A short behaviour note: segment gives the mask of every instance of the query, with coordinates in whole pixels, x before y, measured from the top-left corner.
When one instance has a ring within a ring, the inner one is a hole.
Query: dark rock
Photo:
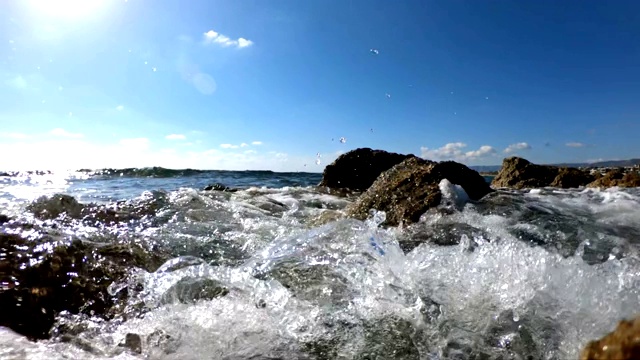
[[[601,187],[605,188],[617,186],[618,187],[640,187],[640,174],[637,172],[629,172],[625,174],[621,169],[615,169],[610,171],[605,175],[600,177],[586,186],[591,187]]]
[[[149,271],[155,271],[154,265],[161,262],[149,260],[157,254],[142,249],[136,246],[130,246],[130,250],[115,251],[113,247],[97,248],[79,240],[64,242],[45,236],[35,240],[27,240],[16,235],[0,233],[0,309],[0,326],[5,326],[32,339],[44,339],[50,336],[50,330],[58,313],[64,311],[74,314],[84,314],[108,319],[113,317],[116,303],[121,299],[110,297],[107,287],[113,282],[125,278],[133,265]]]
[[[367,321],[364,325],[364,341],[363,352],[357,355],[356,359],[362,360],[371,359],[420,359],[420,353],[412,337],[416,330],[412,323],[404,319],[393,316]]]
[[[237,189],[228,187],[222,184],[218,183],[214,183],[214,184],[207,185],[203,190],[208,191],[217,191],[232,192],[236,192],[239,190]]]
[[[1,214],[0,215],[0,225],[4,224],[10,221],[11,220],[8,216]]]
[[[625,320],[620,322],[615,330],[602,338],[588,343],[582,351],[580,360],[625,360],[640,359],[640,317],[631,321]]]
[[[593,181],[594,181],[595,177],[588,172],[574,168],[560,167],[556,176],[549,186],[553,187],[564,188],[577,188],[588,184]]]
[[[363,191],[369,188],[381,173],[408,158],[415,157],[414,155],[405,155],[367,148],[359,148],[343,154],[332,163],[326,166],[323,173],[323,178],[319,185],[321,187],[326,187],[334,189],[345,188],[356,191]]]
[[[439,186],[441,180],[446,179],[453,183],[461,186],[472,200],[478,200],[492,191],[482,176],[475,171],[461,164],[451,161],[438,163],[412,157],[393,167],[379,176],[372,186],[353,203],[345,209],[348,216],[363,220],[367,218],[371,209],[386,212],[385,225],[395,226],[401,223],[412,223],[417,222],[422,214],[440,204],[442,196]]]
[[[37,218],[45,220],[48,219],[54,219],[65,213],[69,217],[77,219],[81,217],[84,206],[78,202],[74,197],[63,194],[56,194],[50,197],[43,196],[39,198],[27,207],[27,210],[31,211]]]
[[[120,344],[120,346],[124,347],[130,350],[135,353],[140,354],[142,353],[142,340],[140,336],[140,335],[133,333],[126,333],[124,343]]]
[[[210,300],[219,297],[225,296],[229,291],[224,285],[212,279],[206,278],[199,278],[187,277],[180,280],[166,291],[163,295],[161,301],[162,304],[180,303],[194,303],[200,300]]]

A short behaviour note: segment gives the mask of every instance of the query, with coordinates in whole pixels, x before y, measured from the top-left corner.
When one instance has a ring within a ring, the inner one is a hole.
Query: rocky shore
[[[373,209],[386,212],[384,225],[395,226],[417,222],[422,215],[431,211],[446,211],[447,207],[438,209],[444,196],[453,203],[448,208],[455,211],[455,200],[478,200],[496,190],[554,187],[563,189],[584,187],[599,188],[640,186],[640,171],[637,167],[619,168],[575,168],[534,164],[523,158],[513,157],[504,159],[502,167],[493,180],[490,187],[479,173],[461,164],[453,162],[435,162],[408,155],[403,155],[365,148],[354,150],[341,156],[325,169],[320,187],[327,191],[362,191],[361,195],[345,211],[345,216],[361,219],[367,218]],[[640,317],[632,321],[622,321],[616,330],[599,340],[590,342],[581,353],[581,360],[612,359],[621,360],[640,359]]]
[[[0,214],[0,224],[0,324],[34,340],[61,337],[71,330],[56,325],[56,318],[63,314],[125,320],[144,311],[144,306],[133,308],[125,306],[130,291],[136,291],[134,286],[114,294],[108,290],[110,285],[127,278],[133,268],[153,272],[173,255],[154,246],[115,237],[99,242],[89,242],[65,236],[56,230],[56,224],[76,223],[94,226],[132,226],[143,220],[153,224],[169,216],[158,213],[164,205],[162,196],[139,202],[120,202],[110,206],[80,203],[70,196],[60,194],[35,200],[27,209],[37,220],[33,223],[21,223]],[[314,226],[343,217],[365,220],[371,217],[374,210],[386,212],[380,223],[384,226],[408,226],[431,214],[446,215],[461,210],[466,203],[478,201],[502,189],[606,187],[640,187],[640,175],[636,168],[585,169],[538,165],[517,157],[505,158],[501,169],[490,184],[477,172],[462,164],[451,161],[437,162],[416,157],[365,148],[360,148],[342,155],[325,169],[317,190],[354,199],[343,211],[328,211],[318,220],[310,223]],[[625,321],[612,333],[599,340],[590,342],[583,351],[581,359],[640,359],[640,318],[632,321]],[[220,184],[211,184],[204,191],[229,193],[238,191]],[[214,291],[210,296],[218,296],[218,287],[210,286]]]

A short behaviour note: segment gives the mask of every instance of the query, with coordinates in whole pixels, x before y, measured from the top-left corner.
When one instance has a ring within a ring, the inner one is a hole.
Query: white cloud
[[[585,145],[585,144],[578,142],[568,142],[570,143],[566,143],[567,148],[568,147],[572,147],[577,148],[586,146]]]
[[[241,142],[240,147],[246,147],[249,145],[246,143],[242,143]]]
[[[506,153],[510,153],[514,152],[518,150],[527,150],[531,149],[531,147],[528,143],[524,142],[519,142],[521,143],[517,143],[509,145],[504,151]]]
[[[186,136],[182,134],[169,134],[171,135],[167,135],[165,138],[169,140],[185,140],[186,138]]]
[[[254,150],[247,150],[243,152],[246,154],[255,154],[258,152]]]
[[[245,48],[250,46],[254,43],[252,41],[241,37],[236,40],[230,38],[213,30],[210,30],[204,33],[204,44],[210,44],[214,43],[219,44],[224,47],[228,47],[233,46],[239,48]]]
[[[124,110],[124,106],[122,105],[120,105],[116,107],[117,112],[118,111],[122,111]]]
[[[238,47],[241,48],[247,47],[252,45],[254,43],[250,40],[248,40],[241,37],[241,38],[238,39]]]
[[[0,132],[0,138],[7,138],[12,139],[21,140],[29,138],[29,135],[21,133],[11,132]]]
[[[235,149],[239,147],[238,145],[234,145],[226,143],[222,144],[220,144],[220,147],[226,149]]]
[[[260,141],[254,141],[250,144],[258,146],[264,144]]]
[[[52,130],[51,129],[50,134],[58,137],[73,138],[83,138],[84,136],[83,134],[77,133],[72,133],[65,130],[61,128],[56,128]]]
[[[438,149],[430,149],[426,147],[421,147],[421,156],[426,159],[439,161],[446,160],[453,160],[463,162],[473,161],[482,158],[496,154],[496,150],[492,147],[487,145],[482,145],[479,149],[465,152],[464,149],[468,146],[464,143],[460,142],[449,143]]]

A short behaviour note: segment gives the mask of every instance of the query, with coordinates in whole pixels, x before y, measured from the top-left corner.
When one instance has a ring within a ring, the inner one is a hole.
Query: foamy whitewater
[[[585,343],[612,330],[619,320],[640,313],[640,264],[637,245],[640,240],[640,189],[581,190],[540,189],[520,191],[498,191],[477,202],[470,202],[462,190],[443,181],[443,206],[451,210],[425,214],[420,223],[407,227],[386,229],[379,227],[385,213],[373,212],[367,221],[344,219],[316,226],[322,213],[338,212],[353,200],[317,192],[318,174],[277,174],[265,172],[214,172],[162,174],[157,178],[116,171],[110,173],[20,174],[0,178],[0,212],[22,222],[52,227],[55,223],[61,237],[86,240],[112,238],[154,245],[170,251],[173,258],[151,274],[133,267],[127,280],[110,285],[109,292],[114,296],[127,287],[131,306],[143,306],[142,315],[123,321],[109,321],[63,313],[58,316],[58,324],[81,329],[66,338],[32,342],[6,328],[0,328],[0,359],[527,359],[575,359]],[[152,200],[163,205],[157,216],[134,225],[89,226],[80,222],[62,223],[38,221],[24,208],[36,198],[57,193],[71,194],[82,203],[126,200],[143,204]],[[128,334],[139,334],[143,353],[137,354],[120,345]],[[218,182],[242,189],[236,192],[203,191],[205,184]],[[206,298],[197,298],[203,288],[217,293]]]

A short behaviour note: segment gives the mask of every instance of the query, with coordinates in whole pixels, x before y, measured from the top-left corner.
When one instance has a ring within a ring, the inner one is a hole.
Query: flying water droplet
[[[391,98],[391,94],[387,93],[386,92],[385,96],[390,99]]]
[[[318,157],[318,159],[316,159],[315,163],[318,165],[322,164],[321,163],[321,161]]]
[[[345,137],[341,137],[339,141],[341,142],[339,143],[346,143],[347,139]]]
[[[154,67],[152,68],[153,72],[156,72],[158,70],[156,69],[158,68]]]
[[[147,65],[148,63],[149,62],[145,61],[144,64]]]
[[[488,98],[490,97],[485,97],[486,100],[490,99]]]
[[[375,49],[371,48],[373,49],[370,49],[370,52],[373,54],[377,55],[379,54],[379,50]]]
[[[73,113],[71,112],[69,112],[69,116],[73,116]]]

